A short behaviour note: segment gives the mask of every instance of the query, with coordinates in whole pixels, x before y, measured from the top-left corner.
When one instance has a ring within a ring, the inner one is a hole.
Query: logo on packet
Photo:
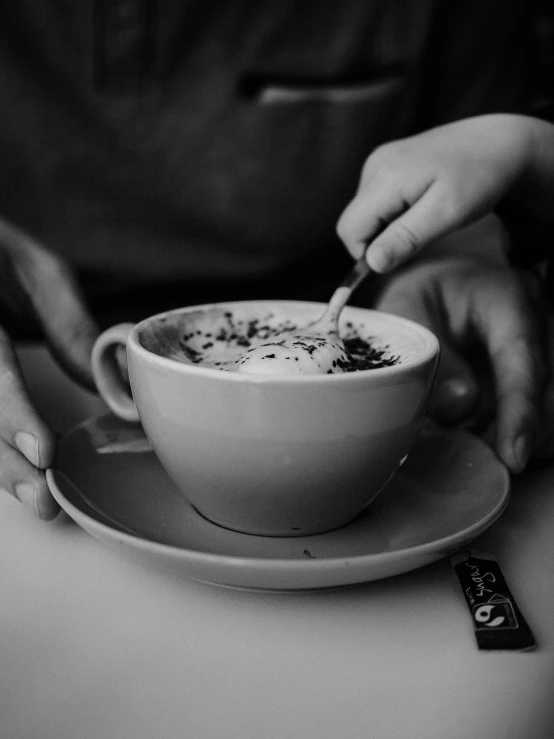
[[[518,628],[518,622],[511,602],[507,599],[496,596],[494,596],[487,604],[480,604],[473,606],[472,613],[475,624],[474,626],[475,630],[485,630],[493,628],[500,629],[509,629]]]

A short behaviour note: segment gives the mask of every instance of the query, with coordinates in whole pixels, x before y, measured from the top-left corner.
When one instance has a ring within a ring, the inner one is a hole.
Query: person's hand
[[[554,383],[548,379],[546,370],[548,346],[545,335],[543,306],[539,305],[539,294],[529,275],[524,275],[509,267],[472,259],[451,258],[411,265],[391,276],[375,307],[416,320],[432,329],[441,341],[441,358],[433,402],[430,411],[433,417],[444,424],[466,424],[486,432],[501,460],[515,473],[522,471],[533,451],[548,451],[546,446],[552,439],[554,412],[543,413],[548,393],[554,398]],[[549,352],[554,353],[554,331]]]
[[[548,373],[545,392],[542,400],[541,429],[532,456],[537,460],[552,460],[554,457],[554,309],[549,300],[545,307],[545,351]]]
[[[35,242],[32,238],[4,220],[0,218],[0,316],[10,314],[23,321],[34,320],[39,324],[54,355],[67,372],[84,385],[94,387],[90,371],[90,355],[93,342],[98,332],[83,303],[71,272],[65,262]],[[0,325],[0,487],[30,507],[41,519],[50,520],[57,515],[59,508],[49,492],[44,471],[52,464],[55,450],[55,435],[38,412],[29,398],[10,336],[4,327]]]
[[[516,196],[521,205],[529,197],[535,206],[538,196],[536,192],[551,189],[546,176],[530,176],[529,171],[537,158],[543,167],[545,156],[537,157],[536,152],[545,150],[545,141],[554,144],[554,127],[547,123],[518,115],[491,115],[467,119],[433,129],[419,135],[385,144],[374,151],[365,162],[356,195],[346,208],[336,225],[338,234],[354,258],[359,259],[367,248],[366,260],[377,273],[387,272],[411,258],[425,246],[439,237],[475,221],[495,208],[506,195]]]

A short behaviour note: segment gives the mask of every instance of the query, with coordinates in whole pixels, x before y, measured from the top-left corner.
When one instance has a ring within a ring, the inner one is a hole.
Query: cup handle
[[[124,420],[132,422],[139,421],[138,411],[129,389],[124,381],[116,359],[116,349],[121,346],[125,347],[130,332],[133,327],[133,323],[122,323],[109,328],[98,337],[94,344],[91,356],[91,368],[96,387],[101,397],[113,413]]]

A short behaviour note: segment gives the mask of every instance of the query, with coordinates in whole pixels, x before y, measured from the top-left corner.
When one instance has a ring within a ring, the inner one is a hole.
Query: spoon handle
[[[336,320],[338,316],[350,298],[353,292],[366,277],[370,274],[371,270],[366,260],[365,255],[357,260],[352,268],[347,274],[333,294],[329,302],[325,317],[329,320]]]

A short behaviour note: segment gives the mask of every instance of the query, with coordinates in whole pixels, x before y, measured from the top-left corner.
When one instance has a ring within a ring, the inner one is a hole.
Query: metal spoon
[[[316,333],[323,335],[329,333],[338,334],[338,320],[343,309],[348,302],[353,292],[370,273],[371,270],[364,256],[359,258],[334,292],[324,312],[321,317],[307,327],[310,333]]]

